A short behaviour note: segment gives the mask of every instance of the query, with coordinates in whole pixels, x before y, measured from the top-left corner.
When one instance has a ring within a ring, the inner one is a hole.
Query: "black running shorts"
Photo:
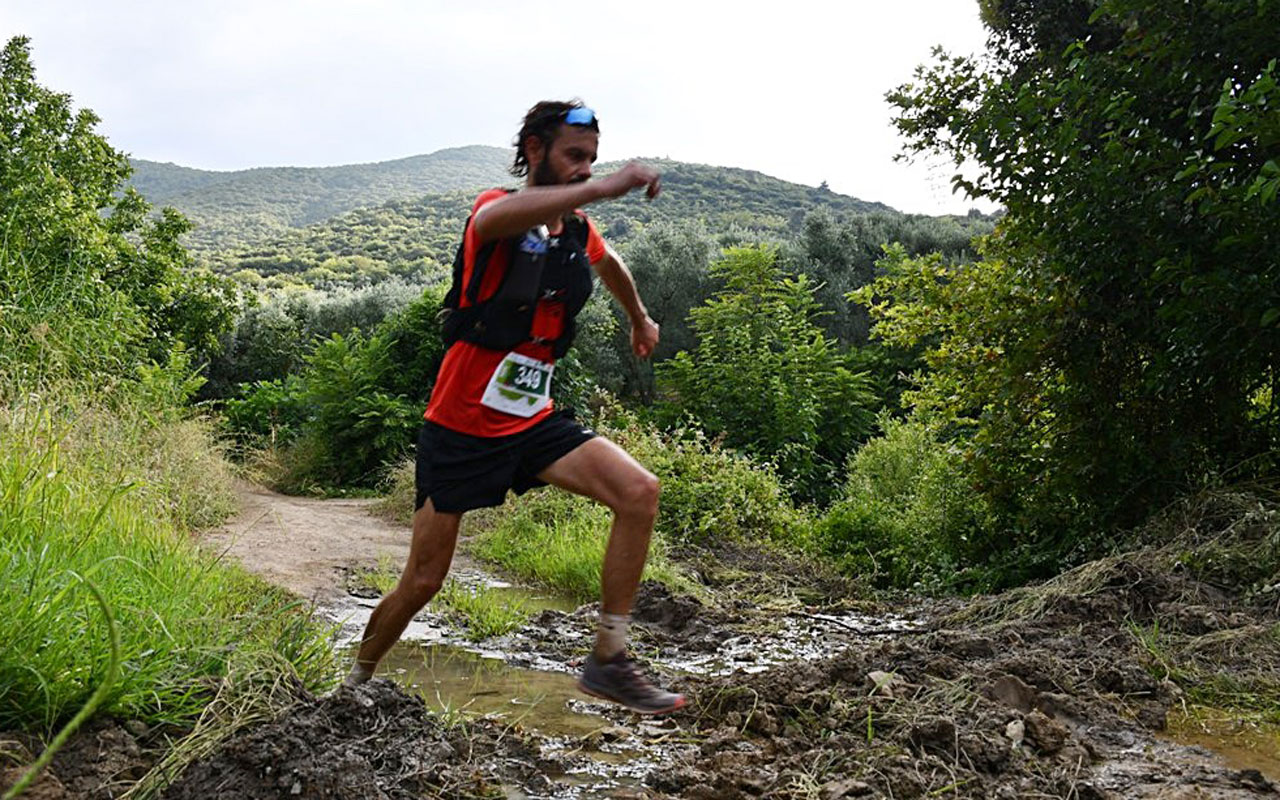
[[[537,474],[597,434],[582,426],[567,412],[556,412],[527,431],[499,437],[480,437],[457,432],[429,421],[425,422],[419,434],[416,458],[416,509],[422,507],[429,497],[436,512],[458,513],[478,508],[499,506],[504,502],[507,491],[512,490],[519,494],[547,484],[537,478]]]

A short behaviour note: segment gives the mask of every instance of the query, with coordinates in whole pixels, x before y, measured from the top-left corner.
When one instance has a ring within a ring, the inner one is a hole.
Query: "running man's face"
[[[535,185],[556,185],[583,182],[591,177],[593,164],[597,158],[598,132],[586,127],[562,124],[551,148],[538,163],[533,173]]]

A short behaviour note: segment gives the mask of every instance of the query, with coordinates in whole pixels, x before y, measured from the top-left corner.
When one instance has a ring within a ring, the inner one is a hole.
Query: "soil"
[[[1232,770],[1210,752],[1160,739],[1168,714],[1185,700],[1180,688],[1163,675],[1136,630],[1237,641],[1274,638],[1280,619],[1275,603],[1247,603],[1150,559],[1119,558],[1091,565],[1081,588],[918,605],[890,614],[844,592],[840,579],[808,576],[759,554],[730,553],[700,560],[708,592],[699,598],[675,595],[656,583],[643,585],[634,609],[634,646],[654,674],[689,695],[690,709],[656,724],[615,709],[600,710],[606,721],[592,737],[557,742],[493,720],[440,716],[388,680],[318,698],[302,692],[284,716],[235,732],[211,754],[190,764],[162,796],[169,798],[245,797],[407,798],[411,797],[888,798],[1247,798],[1280,796],[1278,786],[1256,770]],[[408,530],[367,515],[368,501],[290,499],[246,486],[241,518],[203,540],[269,579],[321,604],[341,598],[349,571],[376,566],[380,556],[400,563],[407,552]],[[28,797],[114,797],[158,757],[156,738],[114,723],[101,723],[76,737]],[[483,644],[510,662],[573,669],[589,645],[595,610],[589,605],[572,612],[545,611],[521,631]],[[591,749],[629,741],[632,779],[585,791],[578,775]],[[1260,670],[1257,653],[1245,646],[1215,649],[1206,660],[1223,673],[1252,674]],[[29,760],[33,743],[0,737],[0,768]],[[10,766],[0,786],[16,777]]]
[[[345,577],[353,567],[375,568],[381,558],[402,565],[408,557],[410,537],[406,529],[369,513],[377,501],[368,499],[322,499],[286,496],[243,481],[239,485],[240,511],[228,525],[202,534],[199,544],[209,551],[228,554],[268,581],[322,605],[341,593]]]
[[[956,629],[956,618],[935,620],[927,633],[846,649],[835,657],[811,663],[792,663],[746,679],[739,676],[685,682],[700,711],[695,728],[707,738],[684,768],[654,777],[653,788],[678,796],[728,798],[767,797],[1080,797],[1240,798],[1279,795],[1277,787],[1255,770],[1226,770],[1207,753],[1153,740],[1183,693],[1173,683],[1152,677],[1127,630],[1196,591],[1193,582],[1174,580],[1126,560],[1113,565],[1107,589],[1086,598],[1066,598],[1036,619]],[[1263,620],[1236,618],[1237,624],[1257,624]]]
[[[67,798],[86,798],[100,800],[118,797],[149,771],[162,755],[163,731],[154,731],[136,721],[124,722],[108,719],[97,719],[86,724],[54,757],[52,764],[20,795],[26,800],[63,800]],[[29,764],[43,747],[33,736],[0,733],[0,790],[8,790],[26,770],[21,765]]]
[[[193,763],[160,796],[166,800],[204,800],[215,797],[267,800],[278,797],[397,800],[428,797],[487,796],[504,784],[537,784],[538,756],[536,747],[494,723],[481,720],[474,724],[447,726],[436,716],[429,714],[420,699],[407,695],[389,680],[376,679],[356,689],[343,689],[322,698],[304,694],[284,716],[235,736],[211,756]]]

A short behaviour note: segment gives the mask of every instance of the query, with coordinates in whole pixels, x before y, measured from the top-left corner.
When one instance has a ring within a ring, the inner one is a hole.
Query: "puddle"
[[[715,677],[727,675],[739,670],[750,675],[787,662],[824,659],[848,645],[851,636],[863,640],[899,634],[920,627],[922,621],[888,615],[867,615],[855,613],[789,615],[781,617],[775,629],[767,632],[745,632],[725,639],[711,652],[691,655],[674,648],[662,651],[657,660],[667,667],[689,674]]]
[[[691,718],[643,718],[581,694],[576,688],[577,656],[587,650],[595,618],[572,600],[501,582],[479,570],[465,570],[452,575],[460,584],[501,592],[519,600],[535,613],[524,630],[474,643],[430,606],[420,613],[383,662],[378,674],[396,681],[447,720],[486,717],[536,738],[543,778],[539,785],[508,790],[508,797],[535,800],[588,800],[643,794],[645,779],[697,750],[699,738],[689,732],[697,723]],[[763,623],[759,618],[746,624],[737,619],[686,620],[688,609],[672,598],[658,597],[652,604],[646,659],[667,673],[706,676],[760,672],[782,663],[823,659],[855,642],[892,636],[922,624],[906,617],[873,616],[849,612],[817,613],[785,612]],[[378,599],[348,596],[326,612],[342,625],[340,640],[349,650],[358,639]]]
[[[531,617],[548,610],[564,613],[574,612],[581,605],[576,599],[539,589],[513,585],[478,570],[460,569],[450,574],[450,579],[466,587],[476,587],[495,592],[504,599],[521,605],[529,611]],[[361,592],[344,595],[317,611],[340,627],[336,640],[338,648],[350,648],[359,638],[381,597]],[[400,639],[407,642],[464,644],[467,640],[456,627],[447,623],[442,616],[443,608],[429,603],[410,623]],[[554,665],[539,663],[533,666],[543,669],[554,669]]]
[[[1162,739],[1184,745],[1201,747],[1221,757],[1228,767],[1238,770],[1253,769],[1261,773],[1271,781],[1280,782],[1280,726],[1262,726],[1234,718],[1212,718],[1201,715],[1178,714],[1170,713],[1168,727]]]
[[[385,658],[379,672],[421,696],[431,709],[439,713],[494,716],[546,737],[589,736],[611,725],[609,721],[590,710],[590,705],[577,689],[575,677],[567,673],[525,669],[511,666],[499,658],[489,657],[457,646],[440,644],[426,645],[401,642]]]
[[[453,645],[400,642],[384,660],[382,673],[423,698],[428,707],[446,717],[486,716],[538,736],[542,758],[559,765],[559,774],[539,790],[507,788],[507,797],[516,800],[587,800],[617,796],[620,790],[639,790],[646,775],[671,760],[682,745],[670,741],[683,737],[679,722],[673,719],[639,719],[578,693],[575,674],[527,669],[508,664],[498,655],[491,657]]]
[[[453,580],[467,587],[478,587],[493,591],[505,600],[521,604],[534,615],[546,610],[552,610],[567,613],[575,611],[581,604],[577,599],[566,595],[559,595],[546,591],[533,588],[518,586],[478,571],[468,570],[456,570],[449,575]]]

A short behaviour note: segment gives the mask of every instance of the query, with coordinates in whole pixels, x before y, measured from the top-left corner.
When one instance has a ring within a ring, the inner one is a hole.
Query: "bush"
[[[658,477],[662,487],[657,528],[672,546],[713,546],[719,542],[781,543],[802,549],[808,546],[811,522],[807,514],[793,505],[783,483],[772,466],[758,462],[709,439],[697,428],[679,428],[663,433],[642,423],[634,415],[616,411],[598,427],[601,433],[618,444]]]
[[[712,270],[726,287],[690,314],[698,342],[694,350],[682,352],[658,368],[660,387],[666,395],[659,411],[668,419],[691,418],[713,436],[723,436],[726,443],[762,460],[772,461],[798,499],[823,502],[830,499],[838,470],[856,444],[870,432],[875,403],[866,374],[856,370],[853,354],[839,348],[814,322],[818,311],[813,286],[805,276],[784,278],[773,248],[731,248]]]
[[[244,447],[270,450],[274,456],[273,484],[284,489],[348,487],[372,488],[381,480],[386,469],[411,448],[434,377],[434,368],[443,351],[437,317],[442,296],[438,289],[430,289],[408,306],[384,320],[370,333],[336,334],[318,343],[299,374],[276,380],[257,382],[242,389],[242,395],[225,403],[227,426]]]
[[[794,506],[774,469],[711,441],[695,427],[662,432],[613,405],[603,409],[597,431],[620,446],[659,478],[662,488],[656,527],[664,541],[673,548],[708,547],[727,542],[766,544],[771,543],[802,549],[811,547],[811,517],[803,510]],[[383,514],[407,523],[412,516],[415,491],[413,459],[406,459],[391,470],[386,481],[387,494],[380,508]],[[514,506],[526,502],[527,498],[514,499]]]
[[[357,289],[343,288],[327,292],[307,291],[275,292],[250,298],[237,319],[233,329],[222,338],[222,350],[207,367],[209,382],[201,393],[201,399],[221,399],[236,395],[238,385],[273,380],[282,380],[302,367],[304,359],[319,342],[336,334],[347,336],[356,331],[369,332],[422,297],[423,286],[392,279],[369,287]]]
[[[480,558],[496,563],[519,577],[537,582],[586,602],[599,598],[601,568],[611,523],[611,513],[607,507],[567,492],[541,490],[524,495],[493,516],[493,523],[472,540],[471,549]],[[687,584],[666,559],[663,537],[655,534],[643,577],[678,587]]]
[[[1277,386],[1280,345],[1280,93],[1274,31],[1279,20],[1275,4],[1243,0],[1197,3],[1121,0],[1062,3],[996,0],[982,3],[989,52],[983,58],[939,54],[890,96],[908,152],[944,154],[969,167],[953,179],[957,188],[1002,205],[1008,212],[984,247],[984,261],[963,270],[893,252],[877,294],[887,302],[873,310],[878,334],[906,347],[922,346],[933,371],[924,375],[915,402],[935,419],[963,428],[971,470],[1017,546],[1034,553],[1056,552],[1050,569],[1103,551],[1115,532],[1132,528],[1179,496],[1212,484],[1226,473],[1245,478],[1271,478],[1280,441],[1280,414],[1255,402]]]
[[[957,451],[940,442],[919,422],[896,421],[884,417],[881,422],[885,434],[868,442],[851,459],[844,494],[815,524],[817,546],[845,572],[866,578],[881,586],[908,587],[918,584],[933,586],[956,583],[956,569],[970,564],[991,540],[993,520],[983,501],[969,485]]]
[[[202,355],[216,348],[217,337],[231,324],[235,290],[229,281],[193,269],[190,257],[177,241],[190,225],[171,208],[150,216],[148,204],[133,189],[120,190],[130,171],[128,159],[93,130],[99,118],[88,109],[73,111],[70,97],[37,85],[26,38],[13,37],[0,52],[0,203],[5,231],[0,249],[0,296],[5,304],[0,326],[0,370],[31,382],[70,377],[94,383],[129,374],[137,364],[164,359],[177,342]]]
[[[668,561],[668,551],[732,544],[768,547],[781,544],[793,549],[810,547],[810,518],[792,505],[774,470],[710,442],[700,432],[684,430],[665,435],[637,420],[633,415],[612,409],[607,420],[597,426],[600,433],[624,448],[662,481],[662,493],[647,576],[686,591],[690,585]],[[496,562],[510,571],[588,600],[598,596],[600,569],[612,517],[607,507],[559,490],[539,490],[512,500],[500,510],[485,515],[485,528],[471,543],[477,557]],[[406,464],[396,471],[397,497],[387,501],[388,508],[407,509],[412,492],[411,469]]]

